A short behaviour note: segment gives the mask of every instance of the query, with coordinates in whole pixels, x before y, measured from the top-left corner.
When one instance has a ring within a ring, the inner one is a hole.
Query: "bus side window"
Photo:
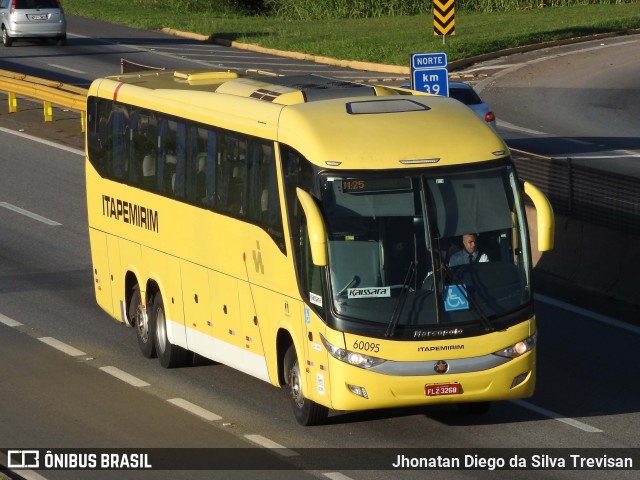
[[[176,147],[176,156],[175,173],[172,175],[171,184],[172,191],[175,198],[182,199],[185,197],[185,181],[186,159],[186,133],[187,129],[185,124],[180,121],[177,125],[177,134],[176,138],[177,142]]]
[[[155,118],[150,112],[142,111],[138,111],[131,114],[131,130],[130,161],[129,184],[140,186],[146,190],[153,190],[155,182],[156,169],[155,160],[156,155],[155,150],[155,141],[156,137]]]
[[[218,208],[224,212],[239,217],[244,215],[246,210],[243,205],[245,188],[248,186],[245,183],[246,178],[247,142],[239,139],[230,135],[225,135],[221,149],[216,177],[216,191],[218,195]]]
[[[274,148],[273,143],[260,143],[256,142],[251,145],[249,184],[247,194],[248,214],[252,222],[266,229],[274,238],[279,245],[283,242],[283,230],[278,190]]]
[[[128,121],[128,116],[126,111],[122,106],[114,105],[111,114],[110,122],[111,130],[111,178],[118,180],[124,180],[128,171],[128,163],[126,154],[128,149],[126,140],[129,128]]]
[[[213,129],[207,130],[207,141],[206,160],[204,168],[205,182],[205,194],[202,202],[210,208],[215,205],[216,166],[217,150],[217,132]]]
[[[186,178],[187,198],[190,202],[200,205],[211,205],[207,192],[213,189],[207,185],[211,185],[213,167],[213,160],[214,156],[209,154],[216,151],[209,148],[209,142],[210,136],[215,143],[215,132],[212,137],[209,130],[202,128],[190,127],[189,132],[189,136],[187,146]]]
[[[199,129],[194,126],[189,126],[186,130],[185,166],[185,181],[186,199],[191,203],[195,203],[197,194],[197,178],[200,149],[199,146],[200,141],[199,134]]]
[[[87,132],[88,138],[89,158],[92,164],[102,177],[109,175],[109,162],[111,151],[109,142],[110,134],[108,120],[112,102],[104,99],[98,99],[94,97],[90,97],[87,106],[87,119],[88,123]]]
[[[165,118],[159,121],[159,154],[157,173],[157,183],[159,191],[164,194],[169,196],[173,196],[173,185],[175,181],[175,177],[177,161],[177,127],[176,123]]]

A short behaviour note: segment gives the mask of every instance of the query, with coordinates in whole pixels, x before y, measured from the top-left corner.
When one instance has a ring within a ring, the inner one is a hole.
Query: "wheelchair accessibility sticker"
[[[469,309],[469,304],[466,295],[466,290],[464,285],[449,285],[444,287],[444,303],[445,311],[449,311],[464,310]]]

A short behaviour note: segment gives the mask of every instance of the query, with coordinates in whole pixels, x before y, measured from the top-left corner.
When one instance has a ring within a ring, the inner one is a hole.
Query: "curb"
[[[181,31],[165,27],[159,30],[164,33],[185,38],[193,39],[239,49],[300,60],[311,61],[316,63],[379,73],[388,73],[408,76],[411,72],[410,67],[380,64],[368,62],[336,59],[328,57],[262,47],[255,45],[205,35]],[[523,53],[536,50],[602,39],[628,35],[640,34],[640,29],[630,29],[624,31],[590,35],[582,37],[576,37],[510,48],[449,62],[449,70],[456,70],[464,68],[475,63],[518,53]]]
[[[364,70],[382,73],[390,73],[404,75],[409,75],[410,71],[408,67],[370,63],[366,62],[334,59],[334,58],[289,51],[280,50],[262,47],[252,44],[243,43],[204,35],[187,32],[183,32],[168,28],[162,28],[161,31],[168,34],[197,40],[206,41],[220,45],[230,47],[261,53],[274,55],[282,57],[290,58],[346,68],[351,68],[357,70]]]

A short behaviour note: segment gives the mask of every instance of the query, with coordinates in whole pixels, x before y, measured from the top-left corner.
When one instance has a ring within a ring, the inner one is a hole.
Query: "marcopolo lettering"
[[[159,232],[159,216],[157,211],[119,199],[114,198],[106,195],[102,195],[102,203],[103,215],[150,231]]]
[[[414,338],[431,338],[438,337],[457,336],[462,335],[464,329],[456,328],[451,329],[443,329],[431,331],[425,330],[414,330]]]

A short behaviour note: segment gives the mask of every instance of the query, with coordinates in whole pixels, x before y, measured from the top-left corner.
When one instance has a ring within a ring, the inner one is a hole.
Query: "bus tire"
[[[490,409],[492,402],[486,401],[488,402],[478,402],[462,403],[458,404],[458,408],[463,414],[474,415],[480,415],[486,413]]]
[[[154,327],[155,337],[155,346],[157,355],[161,365],[165,368],[176,368],[186,366],[188,358],[188,351],[179,346],[171,344],[167,336],[167,329],[165,311],[162,296],[159,291],[154,297],[151,318],[151,323]]]
[[[294,412],[294,415],[298,423],[304,426],[310,426],[322,424],[326,419],[328,415],[328,408],[306,398],[303,393],[302,388],[302,377],[298,360],[295,349],[292,345],[285,355],[285,364],[287,381],[289,386],[290,401]]]
[[[147,309],[143,307],[141,297],[139,285],[136,284],[133,288],[128,311],[129,318],[135,329],[138,345],[143,356],[147,358],[154,358],[156,355],[154,337],[154,330],[150,317],[147,312]]]

